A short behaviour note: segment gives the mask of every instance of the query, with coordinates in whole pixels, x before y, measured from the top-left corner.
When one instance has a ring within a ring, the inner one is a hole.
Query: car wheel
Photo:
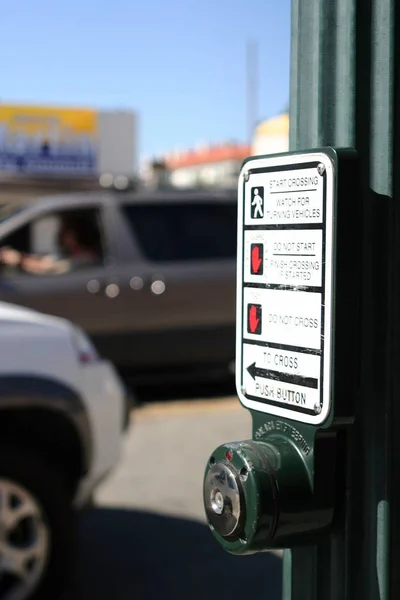
[[[39,600],[59,598],[66,587],[72,572],[75,543],[75,520],[66,484],[58,470],[33,452],[16,447],[0,446],[0,600]]]

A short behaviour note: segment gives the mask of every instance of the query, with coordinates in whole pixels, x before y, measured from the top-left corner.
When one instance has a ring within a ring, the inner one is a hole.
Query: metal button
[[[225,537],[230,536],[237,532],[243,515],[244,508],[242,505],[242,487],[237,473],[229,466],[223,463],[214,463],[208,472],[205,480],[204,489],[204,498],[206,514],[209,522],[219,534]]]
[[[211,494],[211,504],[212,508],[216,514],[222,514],[224,507],[224,498],[222,494],[219,490],[215,490],[215,492]]]

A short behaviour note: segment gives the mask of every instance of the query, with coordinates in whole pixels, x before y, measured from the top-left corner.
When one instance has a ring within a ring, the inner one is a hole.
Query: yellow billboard
[[[72,173],[88,174],[96,171],[98,136],[98,116],[97,111],[87,109],[14,105],[0,105],[0,171],[7,172],[12,172],[65,174]]]

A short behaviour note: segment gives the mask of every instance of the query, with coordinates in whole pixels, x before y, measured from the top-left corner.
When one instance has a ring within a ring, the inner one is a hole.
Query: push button
[[[220,462],[212,465],[206,476],[204,497],[206,514],[210,525],[223,537],[235,535],[244,516],[244,495],[243,490],[238,473],[228,465]]]

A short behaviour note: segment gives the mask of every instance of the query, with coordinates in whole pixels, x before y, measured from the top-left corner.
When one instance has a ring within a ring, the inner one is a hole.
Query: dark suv
[[[9,257],[0,264],[0,299],[66,318],[78,324],[88,332],[101,354],[114,362],[116,366],[135,375],[137,382],[161,373],[182,377],[194,372],[207,373],[228,369],[234,360],[236,236],[236,192],[184,191],[166,191],[125,193],[99,192],[73,193],[41,198],[25,206],[0,206],[0,258]],[[80,238],[86,238],[86,249],[92,244],[97,260],[69,260],[65,248],[60,248],[61,232],[69,221],[69,227],[80,229]],[[65,261],[67,268],[29,270],[31,258],[43,261]]]

